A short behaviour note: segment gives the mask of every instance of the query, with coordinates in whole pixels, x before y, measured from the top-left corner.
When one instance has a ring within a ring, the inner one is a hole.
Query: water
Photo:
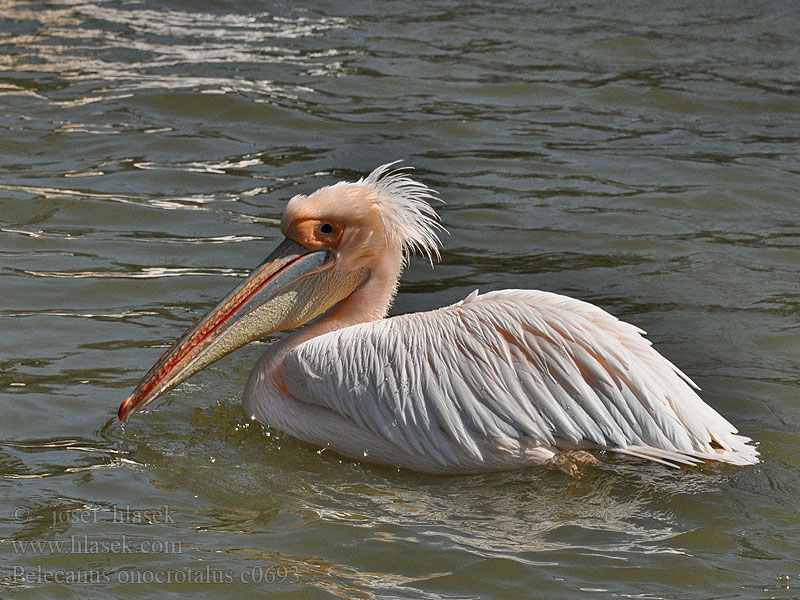
[[[35,3],[0,1],[0,387],[2,391],[0,539],[2,596],[16,598],[239,597],[277,593],[299,598],[800,598],[798,335],[800,324],[800,158],[800,10],[791,3],[624,4],[426,3],[156,2]],[[240,394],[253,363],[273,338],[231,354],[120,427],[116,407],[168,343],[263,258],[279,240],[278,221],[286,199],[403,157],[446,201],[439,211],[450,233],[436,269],[417,259],[405,275],[394,312],[425,310],[459,300],[472,291],[517,287],[545,289],[587,299],[647,330],[658,348],[704,387],[704,398],[759,443],[764,463],[750,469],[712,465],[680,472],[605,453],[577,479],[547,468],[469,477],[434,477],[354,463],[249,422],[240,410]]]

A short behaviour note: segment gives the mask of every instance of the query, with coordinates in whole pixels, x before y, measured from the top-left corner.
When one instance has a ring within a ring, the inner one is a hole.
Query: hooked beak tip
[[[132,415],[135,410],[135,405],[134,401],[133,396],[128,396],[121,404],[118,410],[118,417],[120,422],[124,422]]]

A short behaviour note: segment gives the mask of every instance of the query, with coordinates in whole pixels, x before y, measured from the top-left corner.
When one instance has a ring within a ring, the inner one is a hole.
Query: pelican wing
[[[733,426],[697,396],[693,382],[651,347],[641,330],[588,303],[550,293],[525,290],[508,290],[478,295],[476,291],[460,303],[431,312],[410,314],[354,326],[314,338],[294,348],[283,361],[283,375],[290,394],[307,403],[327,407],[401,448],[429,456],[445,468],[483,462],[489,449],[515,453],[539,446],[557,449],[604,448],[670,464],[693,464],[708,459],[743,464],[757,463],[757,452]]]

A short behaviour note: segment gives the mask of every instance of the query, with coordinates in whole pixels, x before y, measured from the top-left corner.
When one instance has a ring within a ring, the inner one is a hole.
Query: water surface
[[[800,10],[790,3],[562,3],[354,3],[105,1],[44,3],[3,0],[0,7],[0,386],[2,396],[0,538],[2,596],[24,598],[239,597],[272,593],[301,598],[800,598],[799,382],[800,148]],[[716,465],[680,471],[604,453],[576,479],[549,467],[469,477],[433,477],[356,463],[250,423],[240,409],[240,394],[255,360],[274,337],[237,351],[198,375],[122,427],[114,420],[118,404],[170,342],[266,256],[279,239],[279,217],[287,199],[401,158],[447,202],[438,209],[449,234],[435,270],[417,258],[406,273],[393,312],[426,310],[459,300],[475,289],[538,288],[586,299],[647,330],[657,347],[702,386],[704,399],[758,442],[764,462],[750,469]]]

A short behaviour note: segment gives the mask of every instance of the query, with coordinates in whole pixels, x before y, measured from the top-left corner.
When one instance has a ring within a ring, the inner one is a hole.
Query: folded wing
[[[519,452],[521,447],[602,448],[639,456],[672,465],[718,460],[738,464],[758,463],[756,450],[732,425],[698,397],[695,384],[650,346],[642,331],[587,303],[556,294],[526,290],[508,290],[480,295],[474,293],[460,303],[434,311],[405,315],[353,326],[309,340],[293,349],[283,361],[283,375],[290,394],[307,403],[327,407],[407,451],[424,454],[446,468],[487,460],[486,452]]]

